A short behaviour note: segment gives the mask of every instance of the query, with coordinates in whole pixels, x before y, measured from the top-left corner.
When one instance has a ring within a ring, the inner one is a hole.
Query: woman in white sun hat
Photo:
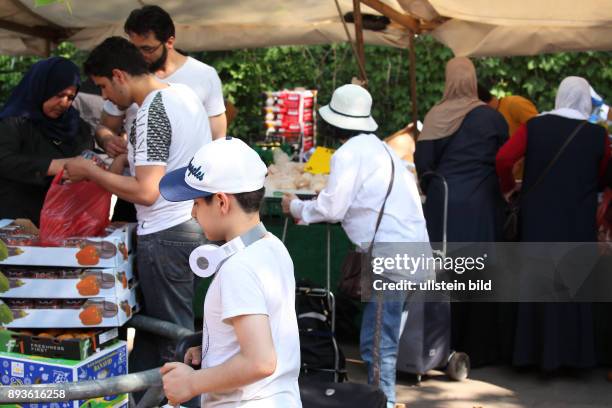
[[[402,164],[401,159],[374,134],[378,126],[371,114],[372,99],[368,91],[359,86],[348,84],[336,89],[329,104],[319,110],[320,116],[329,125],[331,134],[344,144],[332,155],[329,182],[314,201],[301,201],[295,195],[287,194],[283,199],[283,211],[306,223],[329,222],[340,222],[348,237],[364,253],[373,240],[377,243],[421,243],[419,252],[430,249],[426,225],[415,180]],[[380,386],[386,395],[389,407],[395,407],[395,388],[396,360],[405,293],[384,301],[380,347]],[[373,383],[373,349],[376,307],[376,302],[369,302],[365,305],[360,338],[360,346],[362,357],[368,366],[369,381]],[[402,277],[386,270],[380,277],[396,281]],[[379,256],[375,245],[374,256]]]

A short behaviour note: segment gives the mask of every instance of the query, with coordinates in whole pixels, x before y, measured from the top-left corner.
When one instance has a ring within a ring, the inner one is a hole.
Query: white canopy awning
[[[399,0],[403,8],[417,17],[432,20],[443,16],[446,20],[431,33],[434,37],[451,48],[457,56],[492,56],[529,55],[565,51],[612,50],[612,0],[523,0],[501,1],[471,0]]]
[[[264,1],[234,0],[187,0],[157,3],[172,15],[177,29],[177,46],[188,51],[205,50],[220,50],[261,47],[279,45],[307,45],[346,42],[347,38],[335,4],[334,0],[268,0]],[[124,35],[123,25],[131,10],[142,6],[142,2],[134,0],[70,0],[72,15],[64,3],[58,3],[36,8],[31,0],[0,0],[0,20],[15,22],[35,30],[37,26],[48,28],[75,43],[79,48],[90,49],[110,35]],[[24,33],[0,30],[0,53],[42,53],[45,48],[45,41]],[[390,25],[384,32],[364,31],[365,43],[402,47],[407,47],[409,33],[400,26]],[[353,0],[339,0],[342,13],[352,12]],[[350,34],[354,38],[354,25],[349,24]],[[399,9],[397,2],[389,2]],[[0,21],[0,28],[6,27]]]
[[[372,0],[365,3],[381,3],[404,15],[412,17],[424,33],[429,33],[452,49],[456,55],[476,56],[493,55],[527,55],[547,52],[597,50],[612,50],[612,0],[516,0],[508,2],[484,0]],[[219,50],[280,45],[317,44],[340,42],[347,40],[334,0],[271,0],[263,1],[241,0],[175,0],[158,3],[171,14],[177,26],[177,46],[186,50]],[[123,23],[131,10],[142,6],[143,0],[70,0],[72,15],[64,3],[57,3],[41,7],[34,7],[34,0],[0,0],[0,52],[14,54],[44,54],[49,40],[71,39],[79,48],[89,49],[110,35],[123,35]],[[400,24],[392,23],[383,31],[364,30],[365,43],[404,47],[408,46],[409,30]],[[338,0],[343,14],[352,11],[353,0]],[[361,4],[362,13],[381,14],[366,5]],[[350,33],[354,36],[353,24],[349,24]]]

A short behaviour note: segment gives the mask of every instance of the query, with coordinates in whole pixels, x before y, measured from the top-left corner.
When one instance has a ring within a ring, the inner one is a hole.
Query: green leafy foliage
[[[253,139],[262,134],[261,92],[301,86],[319,90],[318,104],[327,104],[335,87],[349,82],[359,72],[350,47],[347,43],[330,45],[303,47],[296,46],[226,52],[205,52],[192,55],[215,67],[222,79],[225,94],[239,109],[238,117],[230,129],[231,134]],[[553,109],[557,85],[566,76],[575,75],[585,77],[591,84],[607,101],[612,102],[612,66],[609,62],[612,56],[612,52],[583,52],[550,54],[529,57],[473,58],[481,82],[492,89],[497,96],[521,95],[533,100],[541,111]],[[368,77],[368,86],[374,100],[373,114],[380,127],[379,137],[393,133],[411,121],[410,80],[408,51],[380,46],[366,46],[366,70]],[[453,57],[452,51],[429,36],[421,36],[416,41],[417,107],[421,121],[429,109],[442,97],[444,86],[444,70],[446,62]]]
[[[256,141],[263,133],[263,92],[300,86],[319,90],[318,104],[327,104],[335,87],[349,82],[359,73],[349,44],[334,44],[317,46],[285,46],[260,49],[194,53],[190,54],[216,68],[223,82],[224,95],[240,110],[238,116],[230,128],[230,134]],[[612,52],[582,52],[549,54],[530,57],[480,58],[473,59],[481,82],[491,88],[494,94],[501,96],[513,94],[525,96],[534,101],[541,112],[552,109],[558,84],[565,76],[576,75],[585,77],[597,92],[612,103]],[[379,137],[391,134],[411,121],[409,58],[407,50],[378,46],[366,46],[366,71],[374,101],[373,114],[380,126]],[[423,36],[416,39],[417,105],[420,119],[442,96],[444,88],[444,70],[446,62],[453,56],[452,51],[429,36]],[[25,71],[38,58],[0,56],[0,102],[4,102]],[[70,44],[63,43],[54,53],[71,59],[80,66],[87,54],[77,50]]]
[[[4,241],[0,240],[0,261],[4,261],[9,255],[8,249]],[[0,289],[0,293],[4,291]]]
[[[0,326],[10,323],[14,320],[14,317],[12,312],[5,303],[1,300],[0,301]]]

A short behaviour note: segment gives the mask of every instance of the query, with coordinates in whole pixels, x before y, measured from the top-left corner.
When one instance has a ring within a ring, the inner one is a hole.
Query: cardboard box
[[[126,343],[119,340],[116,344],[101,351],[82,361],[65,360],[31,356],[12,353],[0,353],[0,381],[2,385],[22,385],[77,382],[123,375],[128,372]],[[123,395],[102,397],[86,401],[68,401],[60,403],[29,404],[19,405],[24,408],[71,408],[90,407],[110,408],[112,407],[128,407],[128,394]]]
[[[135,256],[131,254],[127,261],[123,262],[120,267],[101,269],[68,269],[48,268],[17,266],[0,266],[0,298],[35,298],[58,299],[71,299],[97,297],[103,297],[108,298],[113,297],[122,298],[136,283],[133,268]]]
[[[62,300],[54,299],[5,299],[0,306],[0,317],[7,328],[84,328],[107,327],[119,327],[125,324],[139,309],[139,304],[137,300],[137,285],[120,297],[105,298],[67,299]]]
[[[89,238],[72,238],[65,240],[64,246],[54,247],[47,247],[24,245],[19,245],[19,242],[27,242],[14,239],[15,235],[4,235],[2,245],[7,247],[7,257],[0,257],[0,265],[71,267],[118,268],[128,260],[128,255],[134,247],[133,237],[135,224],[119,225],[106,236]],[[0,225],[5,224],[5,220],[0,220]]]
[[[103,346],[107,345],[118,338],[119,334],[117,327],[112,329],[90,330],[69,330],[76,337],[68,339],[60,337],[69,331],[63,330],[56,334],[43,329],[34,332],[30,330],[16,331],[0,329],[0,351],[5,352],[11,352],[29,355],[35,355],[44,357],[74,360],[83,360],[101,350]],[[44,333],[56,336],[51,338],[42,336]]]

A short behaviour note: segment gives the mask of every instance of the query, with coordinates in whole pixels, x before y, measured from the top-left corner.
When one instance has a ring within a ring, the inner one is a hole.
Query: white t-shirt
[[[203,105],[209,117],[216,116],[225,112],[225,108],[221,81],[215,69],[205,63],[188,56],[186,62],[173,73],[165,78],[157,78],[161,81],[167,83],[177,83],[186,85],[194,91]],[[135,103],[125,111],[120,109],[110,101],[107,100],[104,105],[104,111],[111,116],[121,116],[125,115],[125,129],[129,130],[136,113],[138,107]]]
[[[128,157],[130,173],[135,176],[135,167],[152,165],[165,166],[167,172],[186,166],[197,150],[205,144],[212,141],[210,126],[206,112],[199,102],[196,94],[187,86],[180,84],[171,84],[169,87],[152,92],[145,98],[142,105],[137,111],[136,118],[132,125],[128,134]],[[193,202],[168,202],[160,195],[156,202],[151,206],[136,205],[138,225],[137,234],[144,235],[164,230],[184,222],[190,219]]]
[[[276,370],[271,376],[231,392],[206,394],[202,396],[202,408],[229,408],[237,407],[260,408],[280,407],[287,408],[300,408],[301,404],[298,383],[300,364],[299,336],[295,308],[295,284],[293,263],[287,250],[281,241],[271,233],[265,238],[258,240],[226,261],[214,278],[207,292],[204,304],[203,358],[203,368],[218,366],[225,362],[240,351],[234,328],[224,320],[237,316],[259,314],[268,316],[277,359]]]

